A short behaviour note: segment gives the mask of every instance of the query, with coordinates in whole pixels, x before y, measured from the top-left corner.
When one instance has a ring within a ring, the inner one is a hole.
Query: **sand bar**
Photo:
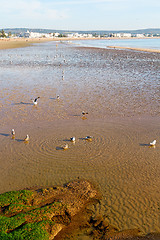
[[[160,50],[158,49],[153,49],[139,48],[128,47],[114,46],[107,46],[107,48],[120,49],[133,50],[137,51],[152,52],[160,53]]]

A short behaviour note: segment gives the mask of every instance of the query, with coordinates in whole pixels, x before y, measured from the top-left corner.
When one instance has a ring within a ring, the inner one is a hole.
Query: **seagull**
[[[60,96],[58,94],[57,97],[58,101],[60,98]]]
[[[85,139],[89,141],[92,141],[92,138],[94,137],[90,136],[86,136]]]
[[[11,131],[12,136],[15,136],[15,130],[13,128]]]
[[[38,98],[33,99],[35,100],[31,99],[32,100],[34,105],[37,105],[37,100],[41,97],[36,97]]]
[[[65,144],[62,148],[65,150],[69,149],[68,148],[68,144]]]
[[[71,137],[70,140],[71,142],[75,142],[75,137]]]
[[[154,142],[150,142],[150,146],[155,146],[156,142],[156,140],[152,141]]]
[[[87,112],[86,112],[82,111],[82,115],[84,116],[85,115],[89,113]]]
[[[24,140],[25,142],[29,141],[29,135],[27,134]]]

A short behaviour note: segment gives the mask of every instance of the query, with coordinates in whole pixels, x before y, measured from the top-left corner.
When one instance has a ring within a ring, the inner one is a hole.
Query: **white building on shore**
[[[133,35],[130,33],[114,33],[113,35],[114,37],[123,38],[129,38]]]
[[[45,33],[31,32],[28,31],[24,33],[24,37],[27,38],[52,38],[54,34],[52,33]]]
[[[65,35],[69,38],[91,38],[94,36],[92,34],[84,33],[86,34],[74,33],[69,33]]]
[[[144,34],[136,34],[137,39],[138,38],[142,38],[145,37]]]

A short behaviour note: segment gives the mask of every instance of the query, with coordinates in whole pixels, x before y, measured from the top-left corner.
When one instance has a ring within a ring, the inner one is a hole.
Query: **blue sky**
[[[160,0],[14,0],[0,0],[0,29],[5,28],[21,27],[32,28],[41,28],[65,30],[129,30],[149,28],[160,28]]]

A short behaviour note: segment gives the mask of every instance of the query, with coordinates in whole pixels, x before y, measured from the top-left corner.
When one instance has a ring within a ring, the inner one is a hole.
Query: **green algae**
[[[45,227],[47,223],[48,225],[48,221],[40,221],[42,222],[33,223],[29,223],[24,225],[20,228],[18,229],[14,229],[16,230],[7,234],[6,232],[0,232],[0,239],[5,240],[39,240],[48,240],[49,238],[49,234],[46,230]]]
[[[22,204],[24,205],[29,203],[30,200],[33,196],[33,192],[29,190],[22,190],[18,191],[13,191],[4,193],[0,195],[0,206],[2,207],[12,204],[18,204],[16,203]]]
[[[50,220],[51,212],[53,216],[53,210],[58,213],[63,208],[61,203],[55,202],[47,206],[41,207],[36,206],[31,206],[31,202],[34,196],[34,192],[27,190],[23,190],[21,191],[14,191],[5,193],[0,195],[0,205],[1,209],[0,220],[0,239],[5,240],[20,240],[24,239],[28,240],[32,239],[37,240],[41,240],[41,239],[45,240],[49,239],[49,234],[47,231],[47,227],[56,224]]]

